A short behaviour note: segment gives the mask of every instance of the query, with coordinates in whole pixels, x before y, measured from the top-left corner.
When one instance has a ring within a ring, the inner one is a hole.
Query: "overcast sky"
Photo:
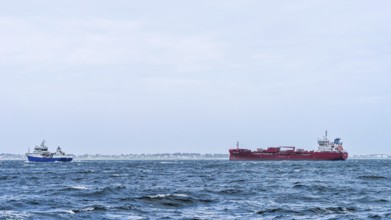
[[[391,88],[391,1],[330,0],[326,1],[245,1],[216,0],[196,1],[71,1],[29,1],[2,1],[0,10],[0,153],[23,153],[45,139],[52,150],[60,144],[66,152],[77,154],[163,153],[168,152],[228,153],[228,149],[240,141],[243,147],[251,148],[284,145],[294,145],[309,149],[317,149],[317,138],[322,136],[327,128],[331,137],[341,137],[350,154],[391,153]]]

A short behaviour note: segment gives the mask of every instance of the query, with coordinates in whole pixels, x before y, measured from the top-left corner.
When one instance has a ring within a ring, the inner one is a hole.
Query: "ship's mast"
[[[239,141],[237,141],[237,149],[239,149]]]

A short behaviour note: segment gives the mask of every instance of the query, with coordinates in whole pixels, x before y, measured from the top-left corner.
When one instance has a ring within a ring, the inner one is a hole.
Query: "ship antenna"
[[[239,141],[237,141],[237,149],[239,149]]]
[[[326,129],[325,134],[326,139],[327,137],[327,133],[328,133]]]

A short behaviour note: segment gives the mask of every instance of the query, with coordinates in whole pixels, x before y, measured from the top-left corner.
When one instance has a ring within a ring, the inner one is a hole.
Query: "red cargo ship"
[[[255,151],[239,148],[239,141],[237,144],[237,148],[229,150],[230,155],[229,160],[233,161],[236,160],[345,160],[348,158],[348,154],[343,148],[343,144],[340,138],[335,138],[333,142],[330,142],[327,138],[327,132],[326,130],[325,135],[322,139],[318,139],[318,151],[309,151],[302,149],[297,149],[293,146],[270,147],[266,149],[259,148]]]

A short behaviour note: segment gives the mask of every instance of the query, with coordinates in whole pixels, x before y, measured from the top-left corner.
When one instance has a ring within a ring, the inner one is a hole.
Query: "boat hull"
[[[276,153],[265,153],[243,149],[229,149],[230,155],[229,160],[234,161],[257,160],[345,160],[349,157],[347,152],[322,152],[310,151],[300,152],[284,153],[280,152]]]
[[[53,158],[41,157],[31,156],[27,155],[28,160],[32,162],[69,162],[73,160],[73,158],[71,157],[51,157]]]

